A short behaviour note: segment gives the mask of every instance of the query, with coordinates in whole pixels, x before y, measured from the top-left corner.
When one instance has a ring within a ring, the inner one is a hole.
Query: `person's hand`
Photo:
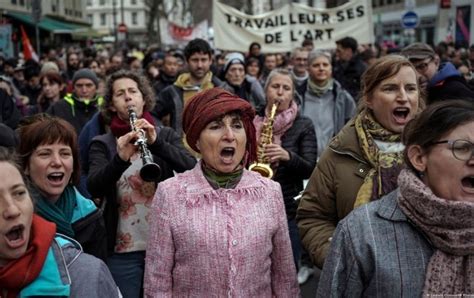
[[[265,145],[265,156],[268,157],[270,162],[272,163],[278,161],[288,161],[290,158],[288,151],[287,151],[280,146],[282,145],[274,144],[269,144]]]
[[[146,120],[147,119],[142,118],[140,119],[139,119],[135,122],[135,126],[137,129],[138,130],[142,129],[145,132],[147,140],[147,144],[151,145],[152,144],[156,141],[157,135],[155,127]]]
[[[122,160],[125,161],[130,161],[130,158],[137,152],[138,148],[135,144],[134,144],[139,135],[137,132],[132,131],[122,136],[117,139],[117,153]]]

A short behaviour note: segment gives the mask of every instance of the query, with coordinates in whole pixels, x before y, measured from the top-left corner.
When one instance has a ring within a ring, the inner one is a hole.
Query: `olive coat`
[[[323,152],[315,168],[303,193],[297,212],[297,221],[302,242],[316,267],[322,268],[325,259],[328,254],[332,237],[338,223],[352,211],[357,194],[371,166],[368,161],[364,159],[354,125],[354,120],[350,120],[331,141],[329,145]]]

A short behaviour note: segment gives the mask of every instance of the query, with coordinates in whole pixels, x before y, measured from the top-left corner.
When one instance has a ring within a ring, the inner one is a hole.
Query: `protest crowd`
[[[165,50],[155,46],[137,51],[104,47],[81,48],[77,46],[47,49],[37,61],[22,56],[0,59],[0,297],[41,296],[110,297],[301,297],[300,288],[318,272],[317,287],[310,297],[425,297],[449,295],[474,296],[474,45],[467,49],[442,42],[434,46],[417,41],[401,48],[359,43],[350,35],[335,41],[333,50],[320,50],[316,41],[307,40],[290,52],[264,52],[258,42],[249,43],[247,52],[214,49],[207,40],[195,38],[183,47]]]

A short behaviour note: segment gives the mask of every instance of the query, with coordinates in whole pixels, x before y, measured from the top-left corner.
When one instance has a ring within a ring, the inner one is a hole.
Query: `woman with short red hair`
[[[203,157],[195,168],[159,184],[152,206],[152,214],[145,266],[145,296],[208,297],[297,297],[299,293],[281,190],[279,184],[245,169],[247,165],[255,160],[256,150],[255,128],[252,122],[255,112],[248,102],[220,88],[215,88],[201,92],[190,99],[183,113],[183,127],[188,145]]]

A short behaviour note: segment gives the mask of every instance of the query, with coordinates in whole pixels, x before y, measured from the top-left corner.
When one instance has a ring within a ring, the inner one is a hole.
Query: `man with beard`
[[[180,136],[183,134],[182,128],[181,117],[183,109],[187,101],[194,95],[201,91],[220,86],[223,83],[211,73],[210,68],[212,61],[212,51],[208,42],[202,39],[197,38],[190,41],[184,49],[184,53],[188,66],[188,72],[182,73],[176,80],[174,84],[163,89],[159,94],[155,109],[155,115],[165,124],[167,124],[176,130]]]
[[[456,68],[451,62],[440,63],[440,58],[428,44],[422,43],[414,43],[402,49],[402,55],[406,56],[415,67],[416,69],[421,90],[427,93],[427,105],[438,101],[457,98],[458,99],[474,100],[474,91],[469,88],[466,81]]]
[[[74,52],[72,52],[67,55],[66,63],[67,61],[67,66],[66,75],[68,82],[72,81],[73,77],[75,73],[79,68],[79,65],[80,63],[78,54]]]
[[[246,75],[245,70],[245,65],[244,56],[240,53],[234,52],[226,55],[225,63],[223,69],[225,81],[221,87],[247,101],[252,104],[252,105],[258,113],[263,112],[266,105],[264,90],[260,84],[255,78]]]

